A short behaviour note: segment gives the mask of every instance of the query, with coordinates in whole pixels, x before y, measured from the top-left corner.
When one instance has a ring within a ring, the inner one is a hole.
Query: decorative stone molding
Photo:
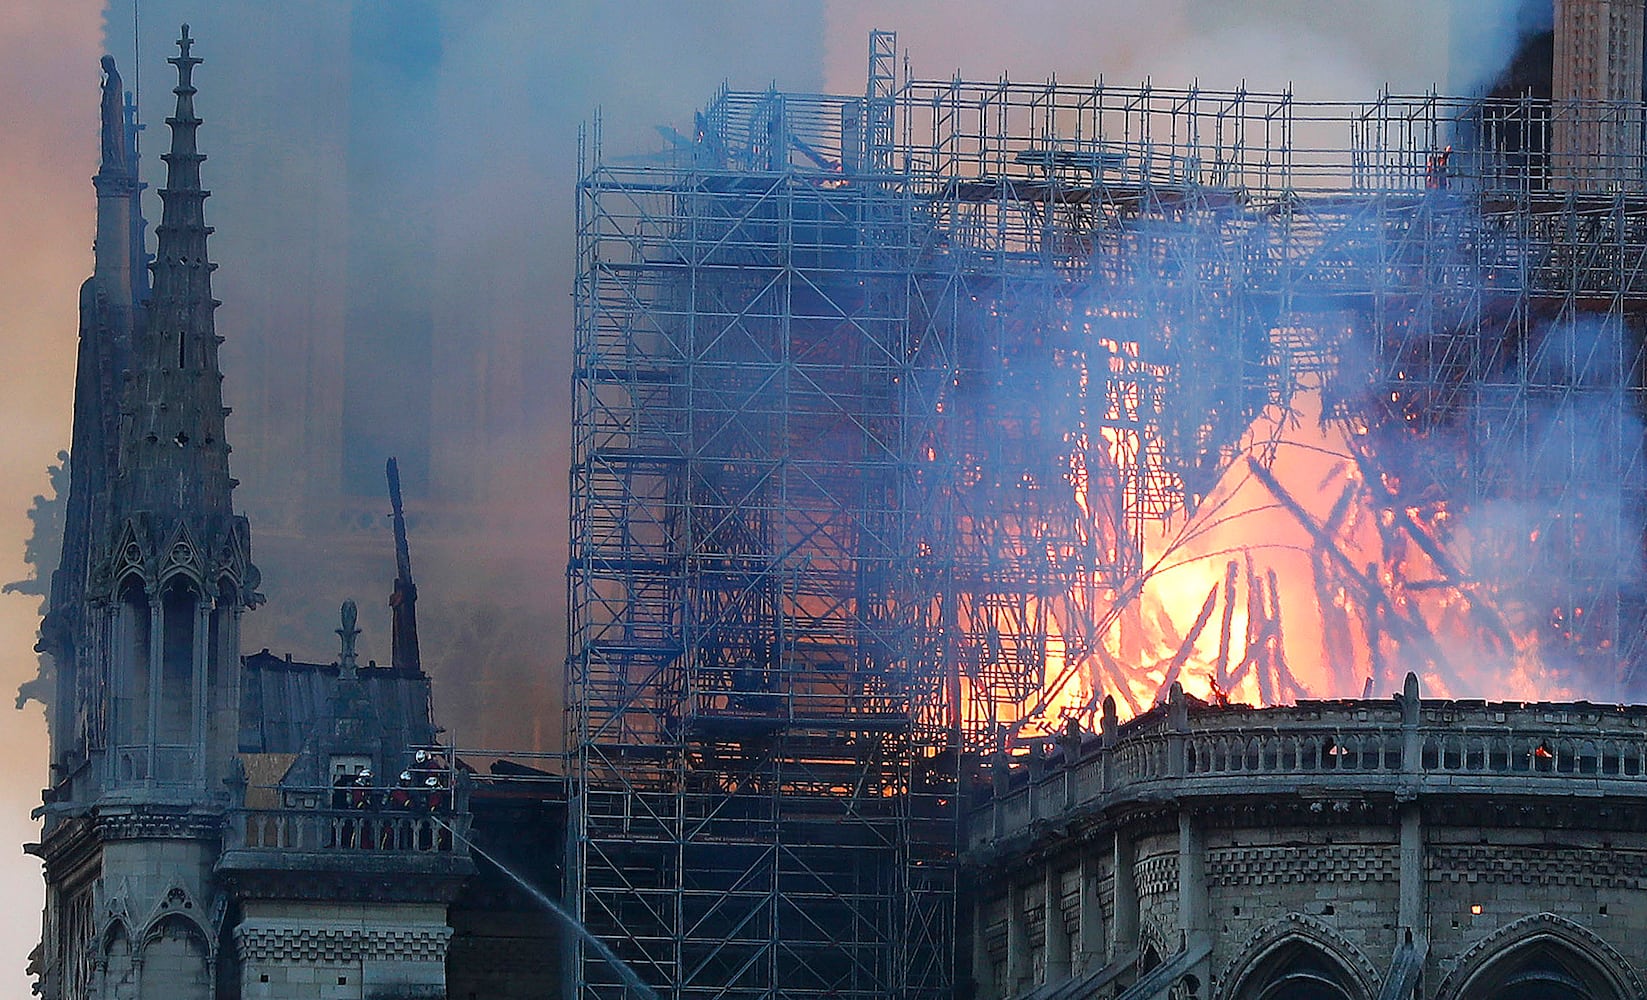
[[[116,885],[99,884],[105,895],[103,907],[103,916],[105,923],[120,923],[127,926],[128,932],[133,921],[127,901],[134,892],[129,878],[122,877]]]
[[[1175,929],[1169,932],[1158,919],[1146,917],[1140,921],[1139,932],[1139,944],[1142,949],[1153,949],[1158,957],[1165,959],[1177,951],[1182,934]]]
[[[1176,855],[1159,855],[1136,863],[1134,871],[1135,885],[1140,896],[1151,896],[1177,893],[1179,884],[1178,874],[1178,859]]]
[[[165,894],[150,911],[141,931],[133,940],[140,952],[156,939],[168,924],[182,925],[199,938],[209,961],[216,961],[217,941],[207,922],[208,915],[196,905],[192,896],[179,881],[173,881]]]
[[[190,813],[135,810],[130,812],[100,814],[96,819],[96,831],[99,838],[104,841],[161,839],[176,840],[184,839],[215,840],[221,836],[221,816]]]
[[[1224,968],[1216,981],[1217,987],[1210,995],[1221,1000],[1233,997],[1237,988],[1270,954],[1290,941],[1299,940],[1312,944],[1337,961],[1358,980],[1363,996],[1375,996],[1381,973],[1377,967],[1354,942],[1320,919],[1303,913],[1291,912],[1262,926],[1250,936],[1246,945]]]
[[[101,862],[100,843],[95,834],[95,828],[90,818],[85,816],[72,816],[60,820],[42,839],[38,855],[44,864],[48,883],[62,886],[94,880],[98,877]]]
[[[1207,853],[1208,884],[1215,886],[1262,885],[1283,883],[1392,881],[1398,877],[1398,856],[1394,846],[1378,845],[1335,844],[1294,847],[1244,847],[1211,849]]]
[[[1625,958],[1606,941],[1585,927],[1553,913],[1543,912],[1524,917],[1502,926],[1478,942],[1459,958],[1442,981],[1435,995],[1438,1000],[1457,1000],[1475,977],[1497,960],[1523,944],[1542,938],[1549,938],[1563,943],[1590,961],[1614,982],[1621,996],[1634,997],[1647,996],[1642,981]]]
[[[391,927],[299,927],[262,925],[238,927],[234,934],[237,956],[242,962],[263,963],[301,962],[410,961],[444,962],[452,928],[444,926],[407,928]]]
[[[216,962],[216,944],[203,926],[192,916],[179,911],[159,915],[145,927],[135,944],[139,961],[144,956],[149,948],[164,935],[168,928],[179,928],[186,934],[196,938],[202,950],[203,956],[208,962]]]
[[[1560,885],[1637,890],[1647,887],[1647,856],[1592,849],[1479,845],[1442,845],[1429,848],[1429,880],[1444,882],[1466,881],[1518,885]]]
[[[460,859],[445,866],[445,870],[433,872],[406,868],[384,871],[312,871],[271,868],[259,871],[252,870],[237,858],[235,868],[229,871],[218,870],[219,879],[234,900],[295,900],[317,903],[410,903],[429,902],[450,903],[458,894],[471,868],[468,859]],[[293,860],[300,862],[305,858],[299,854]]]

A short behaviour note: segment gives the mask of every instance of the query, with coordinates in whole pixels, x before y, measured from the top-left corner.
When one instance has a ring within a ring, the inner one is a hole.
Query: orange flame
[[[1174,680],[1204,699],[1274,705],[1306,698],[1339,698],[1395,689],[1408,668],[1421,673],[1426,689],[1442,696],[1524,700],[1571,697],[1542,661],[1538,626],[1497,606],[1490,586],[1467,575],[1469,539],[1444,501],[1400,504],[1386,482],[1369,483],[1355,456],[1365,429],[1352,421],[1323,419],[1320,392],[1306,391],[1285,412],[1267,411],[1248,430],[1246,456],[1230,465],[1215,489],[1197,508],[1151,524],[1144,537],[1145,563],[1135,593],[1103,589],[1112,606],[1100,617],[1100,641],[1088,654],[1069,647],[1067,625],[1049,616],[1044,702],[1022,731],[1049,732],[1066,716],[1091,717],[1098,695],[1114,695],[1122,718],[1161,700]],[[1137,460],[1137,441],[1105,430],[1109,455],[1118,467]],[[1078,503],[1087,513],[1096,502],[1086,471],[1077,464],[1072,476]],[[1583,608],[1553,611],[1544,631],[1560,633]]]

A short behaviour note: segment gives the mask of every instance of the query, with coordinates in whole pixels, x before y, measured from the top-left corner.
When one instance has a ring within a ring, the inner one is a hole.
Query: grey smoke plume
[[[816,91],[826,75],[841,89],[861,88],[866,18],[897,28],[933,73],[954,62],[988,74],[1005,65],[1039,74],[1181,77],[1284,85],[1339,97],[1388,83],[1414,90],[1448,77],[1447,37],[1485,66],[1513,45],[1512,0],[1470,5],[1476,16],[1448,20],[1426,4],[1322,5],[1277,1],[1240,7],[1194,0],[1154,4],[1039,4],[1041,16],[1002,18],[997,5],[909,3],[894,11],[863,3],[557,4],[447,0],[195,4],[179,0],[143,0],[135,36],[132,0],[112,0],[106,11],[106,44],[142,84],[147,179],[157,182],[170,84],[161,63],[180,20],[192,20],[203,56],[200,104],[215,241],[236,469],[272,604],[248,620],[248,642],[325,660],[333,610],[347,596],[370,608],[392,573],[380,468],[394,454],[405,475],[427,643],[442,715],[465,741],[552,744],[558,732],[559,652],[563,647],[570,278],[577,125],[601,108],[607,149],[643,152],[658,145],[653,125],[680,122],[720,82]],[[546,709],[527,720],[486,711],[495,696],[523,690]],[[363,655],[387,656],[383,613],[364,616]],[[1415,51],[1413,23],[1474,32],[1425,31]]]
[[[270,603],[247,621],[247,645],[329,660],[336,605],[351,596],[363,605],[361,656],[388,659],[386,598],[393,570],[382,463],[397,456],[405,483],[427,668],[436,676],[437,713],[460,743],[547,747],[557,743],[564,626],[573,209],[579,124],[602,108],[608,144],[643,151],[659,145],[654,125],[678,120],[727,76],[811,91],[822,85],[820,5],[476,2],[435,0],[281,3],[142,0],[140,13],[145,179],[158,188],[170,83],[163,62],[180,21],[190,20],[202,57],[199,103],[215,260],[236,476]],[[106,14],[107,47],[123,62],[132,61],[132,0],[113,0]],[[535,710],[500,712],[495,706],[525,702]]]
[[[1513,54],[1518,34],[1548,20],[1550,0],[1373,0],[1361,3],[1324,3],[1313,0],[1106,0],[1098,4],[1058,0],[1032,0],[1015,6],[1010,17],[992,0],[905,0],[893,5],[867,0],[833,0],[826,6],[830,30],[830,87],[836,91],[861,91],[865,33],[872,27],[898,29],[900,45],[911,53],[917,74],[944,79],[957,67],[969,78],[990,78],[1003,70],[1016,80],[1041,80],[1054,73],[1062,83],[1080,83],[1102,75],[1112,83],[1133,83],[1148,78],[1169,86],[1201,85],[1231,89],[1245,82],[1250,88],[1279,91],[1291,85],[1301,99],[1358,99],[1386,86],[1397,93],[1422,93],[1431,88],[1467,92],[1495,74]]]
[[[1355,3],[1134,0],[1023,2],[1005,17],[997,0],[806,0],[800,3],[451,1],[434,5],[440,54],[434,89],[442,115],[388,162],[406,176],[397,187],[422,208],[416,225],[435,226],[435,266],[398,281],[428,287],[444,307],[430,341],[457,345],[457,362],[431,368],[458,411],[484,409],[491,432],[464,452],[480,470],[455,479],[458,486],[497,481],[486,501],[489,546],[472,547],[460,532],[443,546],[432,522],[439,504],[412,493],[413,547],[427,615],[463,594],[488,596],[542,628],[510,635],[471,606],[458,622],[506,647],[535,692],[556,693],[562,636],[568,339],[576,124],[603,107],[608,149],[641,152],[656,147],[654,124],[684,125],[718,82],[860,92],[870,27],[897,29],[919,72],[942,77],[958,66],[973,76],[1140,79],[1279,87],[1292,80],[1306,96],[1362,97],[1384,82],[1407,92],[1446,82],[1456,19],[1431,0]],[[9,363],[3,372],[12,563],[0,580],[20,579],[31,497],[49,491],[45,470],[68,440],[77,286],[89,271],[98,55],[112,52],[130,84],[142,80],[147,180],[157,182],[170,84],[164,62],[180,22],[190,20],[199,39],[202,129],[222,314],[239,502],[249,513],[272,604],[247,618],[254,642],[329,660],[331,616],[344,596],[363,603],[362,656],[386,656],[387,622],[373,595],[386,596],[393,566],[380,498],[343,510],[341,456],[344,286],[349,256],[343,222],[354,199],[370,199],[374,182],[346,183],[351,121],[398,114],[394,90],[354,96],[351,19],[401,5],[343,0],[142,0],[141,60],[133,60],[133,0],[22,0],[0,6],[0,102],[11,111],[0,211],[31,243],[0,275]],[[14,843],[33,836],[27,814],[45,777],[43,728],[35,706],[0,732],[14,778],[2,791],[16,818],[5,838]],[[22,969],[39,929],[34,904],[18,903],[0,934],[0,993],[28,995]],[[7,692],[34,674],[35,598],[11,598]],[[11,899],[40,898],[37,865],[14,852],[0,877]],[[1468,24],[1498,25],[1515,0],[1453,0]],[[445,717],[474,671],[454,659],[436,694]],[[454,628],[428,621],[429,653],[464,644]],[[1512,44],[1501,31],[1481,51],[1481,66],[1504,61]],[[432,469],[433,487],[454,488],[454,476]],[[520,633],[545,642],[524,658]],[[472,374],[483,356],[490,383]],[[392,363],[380,379],[396,386]]]

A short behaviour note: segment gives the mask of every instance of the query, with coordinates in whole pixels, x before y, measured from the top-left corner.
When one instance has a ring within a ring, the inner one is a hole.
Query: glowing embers
[[[1162,698],[1174,680],[1210,702],[1286,703],[1299,698],[1348,697],[1391,689],[1406,669],[1420,672],[1428,688],[1447,694],[1509,700],[1564,697],[1577,657],[1591,652],[1590,603],[1606,596],[1603,585],[1556,571],[1580,561],[1596,513],[1570,509],[1571,499],[1533,504],[1531,496],[1465,507],[1438,484],[1399,474],[1417,461],[1463,462],[1461,441],[1375,436],[1355,419],[1323,420],[1320,393],[1308,390],[1295,397],[1292,411],[1268,413],[1249,430],[1242,455],[1197,510],[1145,528],[1145,563],[1136,582],[1098,595],[1093,645],[1048,657],[1049,688],[1021,730],[1051,730],[1063,713],[1088,716],[1106,693],[1115,697],[1123,714],[1140,712]]]

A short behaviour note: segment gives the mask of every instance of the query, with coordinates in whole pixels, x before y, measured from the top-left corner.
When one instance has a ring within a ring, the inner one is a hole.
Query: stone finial
[[[179,88],[185,88],[190,87],[192,82],[192,68],[203,61],[191,55],[191,51],[194,40],[190,35],[190,26],[185,22],[180,29],[180,36],[176,43],[180,53],[178,57],[172,57],[167,61],[178,68],[180,81]]]
[[[1113,746],[1118,737],[1118,714],[1115,700],[1112,695],[1107,695],[1103,698],[1101,713],[1100,728],[1102,743],[1105,747]]]
[[[1071,715],[1066,718],[1057,738],[1064,766],[1072,766],[1080,756],[1083,742],[1083,732],[1078,716]]]
[[[1167,701],[1168,711],[1168,726],[1175,731],[1184,731],[1188,729],[1187,699],[1181,683],[1175,680],[1169,688]]]
[[[361,631],[356,625],[357,619],[357,606],[353,600],[345,600],[341,607],[341,627],[334,632],[340,636],[340,655],[339,662],[341,675],[351,678],[356,675],[357,667],[356,639]]]
[[[1419,680],[1416,673],[1409,671],[1406,676],[1400,698],[1403,719],[1403,723],[1409,725],[1418,725],[1421,700]]]

